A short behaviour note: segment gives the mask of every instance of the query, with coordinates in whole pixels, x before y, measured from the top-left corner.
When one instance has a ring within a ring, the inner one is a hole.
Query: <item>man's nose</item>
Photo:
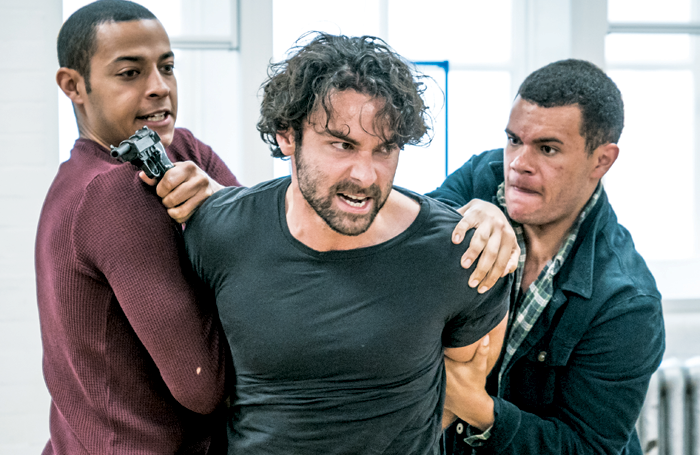
[[[152,71],[148,78],[147,96],[152,97],[163,97],[168,95],[170,91],[170,87],[167,82],[163,74],[162,74],[157,70]]]
[[[353,160],[350,177],[359,184],[364,187],[372,185],[376,180],[377,176],[373,158],[373,153],[370,151],[362,151],[357,153]]]
[[[535,152],[531,146],[523,145],[516,150],[511,152],[514,154],[513,158],[510,164],[510,168],[518,172],[522,173],[529,172],[533,172],[534,167],[533,162],[534,154]]]

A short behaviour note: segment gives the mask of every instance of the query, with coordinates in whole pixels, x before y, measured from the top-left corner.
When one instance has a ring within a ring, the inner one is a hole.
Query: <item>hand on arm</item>
[[[477,257],[481,254],[476,268],[470,278],[469,286],[474,287],[479,286],[478,292],[483,293],[492,287],[498,279],[516,270],[520,251],[515,234],[504,213],[496,206],[488,202],[477,199],[474,199],[458,210],[464,217],[454,229],[452,239],[453,243],[458,244],[464,239],[467,231],[472,228],[476,228],[468,249],[463,256],[461,261],[463,268],[469,268]]]
[[[471,425],[483,431],[492,426],[494,422],[494,406],[493,401],[485,389],[486,379],[499,357],[507,325],[507,314],[502,321],[483,338],[474,344],[460,348],[451,348],[445,349],[445,362],[447,383],[445,403],[446,415],[449,411]],[[445,426],[445,414],[442,419]]]
[[[139,175],[143,181],[151,185],[157,184],[156,192],[162,199],[163,204],[168,210],[168,214],[179,223],[184,223],[205,200],[223,187],[191,161],[175,162],[175,167],[167,171],[160,182],[149,178],[141,171]]]

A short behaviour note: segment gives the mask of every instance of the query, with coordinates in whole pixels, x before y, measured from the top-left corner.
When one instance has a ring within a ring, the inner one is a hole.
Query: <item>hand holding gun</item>
[[[142,170],[148,177],[158,179],[162,178],[166,171],[174,167],[173,163],[169,159],[157,133],[144,126],[128,139],[121,142],[118,147],[111,146],[111,155],[123,162],[130,162]]]
[[[123,162],[130,162],[142,170],[141,179],[149,185],[157,185],[156,192],[162,199],[164,205],[168,210],[168,214],[179,223],[184,223],[204,200],[223,187],[211,178],[194,163],[190,161],[179,162],[175,166],[169,159],[157,133],[145,126],[128,139],[121,142],[118,147],[111,146],[111,155]],[[167,178],[163,178],[164,174],[173,167]]]

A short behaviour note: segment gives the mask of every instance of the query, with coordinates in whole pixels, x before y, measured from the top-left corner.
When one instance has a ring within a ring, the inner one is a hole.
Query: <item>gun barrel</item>
[[[112,146],[111,149],[111,156],[115,158],[121,158],[121,157],[129,152],[131,148],[131,144],[128,142],[122,142],[122,144],[121,144],[117,147]]]

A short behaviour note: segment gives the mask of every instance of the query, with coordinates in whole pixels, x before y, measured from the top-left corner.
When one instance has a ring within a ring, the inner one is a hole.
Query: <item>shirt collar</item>
[[[602,183],[599,182],[594,192],[576,219],[558,252],[552,260],[555,264],[553,270],[554,274],[559,272],[576,242],[581,226],[591,213],[604,192]],[[593,253],[589,254],[581,250],[582,255],[571,258],[582,268],[574,267],[580,271],[578,280],[574,277],[570,280],[563,280],[562,289],[571,290],[587,298],[591,295],[591,273],[582,273],[592,268]],[[522,225],[512,220],[508,215],[505,197],[505,182],[501,182],[498,188],[496,199],[498,203],[503,209],[516,233],[517,240],[521,250],[516,278],[515,289],[519,290],[522,277],[522,272],[526,256],[526,252],[524,236]],[[593,248],[592,243],[589,249]]]

